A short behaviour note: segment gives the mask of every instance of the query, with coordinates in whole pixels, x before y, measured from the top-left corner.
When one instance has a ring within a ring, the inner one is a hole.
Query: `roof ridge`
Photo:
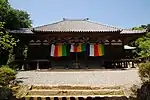
[[[89,18],[79,19],[75,19],[63,18],[63,21],[85,21],[89,20]]]
[[[101,23],[91,21],[87,20],[85,21],[96,24],[105,26],[109,28],[114,28],[120,30],[122,30],[122,28],[119,28],[114,26],[108,25]]]

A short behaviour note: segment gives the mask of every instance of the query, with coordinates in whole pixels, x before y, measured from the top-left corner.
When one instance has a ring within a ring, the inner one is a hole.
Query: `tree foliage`
[[[0,0],[0,14],[1,20],[5,22],[6,23],[4,27],[4,28],[9,29],[16,29],[23,28],[27,28],[31,27],[31,21],[29,15],[26,11],[18,10],[11,7],[8,1],[9,0]]]
[[[13,50],[16,45],[16,43],[19,41],[16,39],[11,35],[3,28],[4,24],[4,22],[0,22],[0,55],[1,59],[0,60],[0,64],[2,64],[2,65],[7,63],[8,65],[13,59]]]
[[[137,48],[137,50],[136,51],[139,57],[149,57],[150,55],[150,32],[147,32],[146,35],[143,36],[139,38],[135,41],[135,45]],[[146,25],[142,25],[139,27],[134,27],[133,30],[141,30],[145,29],[149,31],[150,27],[150,24]]]
[[[143,84],[142,85],[138,90],[137,88],[137,100],[149,100],[150,98],[150,62],[144,62],[146,63],[141,63],[139,67],[139,75],[141,79]],[[136,51],[139,56],[140,57],[144,58],[146,57],[150,57],[150,24],[146,25],[142,25],[139,27],[135,27],[132,29],[137,30],[141,30],[146,29],[147,31],[146,35],[139,38],[135,41],[135,45],[137,46],[137,50]]]
[[[139,56],[142,57],[149,57],[150,55],[150,33],[149,32],[144,36],[142,37],[137,39],[135,42],[138,47],[138,51],[137,51]]]
[[[15,9],[9,4],[8,0],[0,0],[0,28],[1,26],[0,31],[0,64],[5,64],[12,61],[10,60],[13,59],[13,55],[12,55],[14,47],[16,44],[15,39],[18,40],[18,38],[14,33],[13,38],[9,33],[4,30],[7,29],[12,30],[14,29],[27,28],[31,27],[31,22],[29,14],[26,11]],[[5,24],[3,23],[1,22],[5,22]]]
[[[16,42],[15,38],[14,38],[3,28],[4,24],[3,22],[0,22],[0,55],[3,51],[7,50],[5,51],[10,51],[10,53],[15,45],[16,47]]]

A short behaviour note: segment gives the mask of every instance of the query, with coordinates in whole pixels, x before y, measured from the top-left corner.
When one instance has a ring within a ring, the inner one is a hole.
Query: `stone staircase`
[[[124,94],[123,90],[119,87],[102,87],[104,88],[97,87],[81,86],[31,86],[31,87],[27,94],[22,100],[128,100],[128,99]]]

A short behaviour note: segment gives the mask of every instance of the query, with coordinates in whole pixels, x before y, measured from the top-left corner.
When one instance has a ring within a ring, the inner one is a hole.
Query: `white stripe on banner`
[[[94,44],[90,44],[90,52],[89,56],[94,56]]]
[[[70,52],[74,52],[74,45],[72,43],[71,46]]]
[[[54,56],[55,45],[53,43],[51,46],[51,56]]]

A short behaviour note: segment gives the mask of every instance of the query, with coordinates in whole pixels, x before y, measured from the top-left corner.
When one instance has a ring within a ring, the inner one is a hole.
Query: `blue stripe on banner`
[[[89,56],[90,50],[90,44],[88,42],[86,45],[86,55]]]

